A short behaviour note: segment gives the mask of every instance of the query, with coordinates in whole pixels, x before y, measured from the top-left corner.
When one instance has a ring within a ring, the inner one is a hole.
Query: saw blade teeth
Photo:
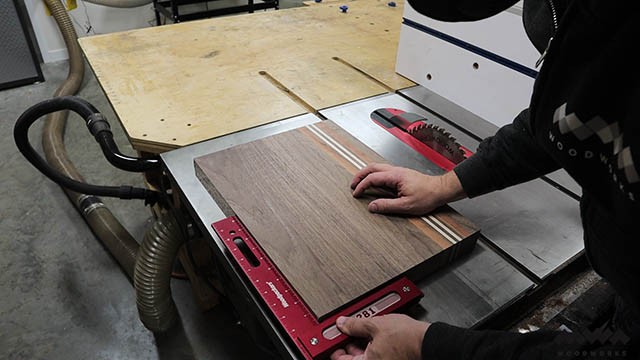
[[[414,126],[410,128],[409,133],[413,134],[423,129],[428,126],[424,123],[420,123],[420,124]]]
[[[413,126],[408,132],[417,139],[438,152],[451,161],[457,164],[465,159],[463,148],[449,132],[437,125],[422,122]]]

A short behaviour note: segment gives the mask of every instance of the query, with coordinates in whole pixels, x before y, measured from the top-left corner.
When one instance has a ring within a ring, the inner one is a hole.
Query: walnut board
[[[424,218],[407,218],[370,214],[366,207],[371,198],[353,199],[349,185],[354,174],[368,162],[385,162],[381,157],[330,121],[326,121],[213,153],[195,159],[196,175],[228,216],[238,216],[256,240],[317,317],[322,318],[368,292],[407,272],[413,277],[420,277],[450,262],[461,253],[472,249],[479,229],[448,206]]]
[[[79,42],[87,60],[136,150],[157,153],[268,123],[416,85],[394,71],[403,7],[401,0],[396,8],[387,6],[388,0],[357,0],[348,2],[349,10],[346,14],[339,11],[340,3],[327,4],[214,18],[82,38]]]

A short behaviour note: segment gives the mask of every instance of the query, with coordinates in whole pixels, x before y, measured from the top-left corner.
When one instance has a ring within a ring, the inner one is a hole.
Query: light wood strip
[[[360,169],[366,167],[366,163],[365,163],[347,149],[343,147],[340,143],[336,141],[328,135],[314,125],[313,124],[308,126],[308,128],[312,129],[316,135],[322,139],[333,148],[350,161],[354,163],[354,165]]]
[[[345,169],[352,175],[355,175],[360,168],[356,163],[349,161],[345,157],[340,155],[338,152],[334,151],[328,143],[324,141],[312,132],[309,128],[305,127],[306,128],[300,128],[299,131],[307,136],[309,140],[321,148],[339,164]]]

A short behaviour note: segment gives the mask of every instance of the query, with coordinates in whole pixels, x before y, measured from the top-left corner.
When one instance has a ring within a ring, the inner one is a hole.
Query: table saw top
[[[349,12],[341,12],[337,3],[203,20],[83,38],[79,39],[81,48],[136,150],[157,153],[271,122],[411,86],[412,82],[395,73],[395,62],[404,2],[398,0],[396,8],[388,6],[386,0],[357,0],[349,2]]]
[[[419,319],[431,321],[443,321],[460,326],[474,326],[488,318],[507,305],[520,298],[535,285],[531,280],[481,240],[469,255],[448,266],[445,271],[441,271],[416,284],[424,291],[425,297],[419,302],[424,312],[412,315]],[[319,122],[319,118],[311,114],[301,116],[261,126],[244,131],[167,152],[161,155],[167,171],[184,196],[186,205],[191,209],[202,231],[211,237],[215,254],[221,266],[234,275],[232,279],[245,279],[224,250],[225,246],[209,224],[224,219],[228,216],[213,199],[196,175],[193,160],[198,157],[277,134]],[[398,158],[405,158],[423,171],[430,166],[422,156],[414,156],[414,151],[375,124],[374,127],[365,128],[359,135],[366,135],[378,129],[367,145],[380,154],[384,153],[383,149],[395,151]],[[267,308],[263,306],[261,300],[248,288],[252,285],[244,282],[246,298],[251,299],[256,316],[261,320],[278,346],[284,346],[284,352],[290,351],[292,358],[296,358],[294,349],[289,347],[285,334],[277,330],[279,326],[270,318]],[[389,95],[394,98],[399,99],[399,95]]]
[[[542,180],[535,180],[529,183],[482,198],[453,203],[452,207],[482,228],[481,240],[470,255],[417,284],[426,293],[420,304],[425,312],[412,315],[417,318],[429,321],[442,321],[461,326],[477,326],[505,309],[507,305],[528,298],[528,294],[542,290],[557,274],[561,274],[583,250],[577,201]],[[447,113],[454,119],[464,119],[465,115],[462,111],[452,112],[447,106],[437,105],[432,112],[418,106],[400,95],[383,95],[323,110],[320,115],[331,120],[389,161],[429,173],[435,172],[425,158],[371,121],[369,115],[374,109],[392,107],[423,115],[435,124],[447,128],[466,148],[475,149],[479,139],[462,130],[464,123],[457,124],[439,116],[436,112]],[[218,248],[225,248],[208,224],[228,217],[195,176],[194,158],[321,121],[317,116],[307,114],[301,116],[269,124],[168,152],[161,155],[170,175],[179,187],[198,220],[207,227],[202,230],[209,233]],[[230,262],[221,258],[223,265]],[[526,216],[511,216],[514,214],[526,214]],[[224,250],[217,254],[223,256]],[[236,271],[232,266],[229,271]]]
[[[475,225],[446,205],[423,217],[404,217],[375,215],[366,210],[371,197],[354,198],[348,185],[355,174],[369,162],[383,163],[384,159],[333,122],[329,120],[201,156],[194,160],[197,176],[227,216],[237,216],[265,252],[317,318],[323,318],[371,291],[403,275],[416,280],[436,271],[472,250],[479,233]]]

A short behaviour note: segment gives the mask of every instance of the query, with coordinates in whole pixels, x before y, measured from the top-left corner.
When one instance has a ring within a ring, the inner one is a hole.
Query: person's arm
[[[476,360],[515,359],[523,360],[534,359],[543,359],[548,360],[565,358],[584,347],[583,338],[565,332],[540,330],[523,334],[503,331],[483,330],[469,330],[442,323],[435,323],[430,325],[424,336],[421,351],[421,358],[425,360],[467,360],[471,359]]]
[[[409,0],[409,3],[415,10],[424,15],[437,20],[453,22],[460,21],[474,21],[490,17],[499,13],[514,5],[519,0],[425,0]]]
[[[621,355],[625,347],[604,347],[588,349],[586,339],[578,334],[540,330],[524,334],[502,331],[484,330],[480,331],[461,328],[442,323],[428,323],[415,320],[405,315],[390,314],[368,318],[355,318],[339,317],[336,323],[342,333],[363,340],[350,343],[332,353],[331,360],[486,360],[508,359],[529,360],[558,360],[576,356],[577,351],[580,355],[580,359],[591,360],[595,356],[589,352],[594,350],[596,359],[600,350],[617,351]]]
[[[529,113],[528,109],[521,112],[516,118],[513,123],[502,127],[495,135],[484,140],[480,145],[476,153],[468,159],[459,164],[454,170],[467,196],[471,198],[531,180],[561,168],[537,143],[529,127]]]
[[[356,173],[351,184],[354,197],[363,197],[369,189],[384,189],[393,196],[377,198],[369,203],[369,211],[376,213],[391,214],[423,215],[447,203],[467,197],[474,197],[531,180],[558,169],[559,165],[536,143],[528,127],[528,109],[519,114],[512,124],[503,127],[493,136],[484,140],[474,155],[460,164],[452,171],[440,176],[430,176],[414,170],[383,164],[371,164]]]
[[[415,320],[405,315],[389,314],[366,319],[339,317],[336,323],[340,331],[350,336],[364,340],[360,342],[356,341],[334,351],[331,356],[332,360],[460,360],[495,360],[499,359],[542,360],[562,359],[573,355],[586,345],[583,337],[565,332],[539,331],[522,334],[510,332],[486,330],[480,331],[464,329],[442,323],[431,324]],[[592,359],[585,355],[582,359]]]

